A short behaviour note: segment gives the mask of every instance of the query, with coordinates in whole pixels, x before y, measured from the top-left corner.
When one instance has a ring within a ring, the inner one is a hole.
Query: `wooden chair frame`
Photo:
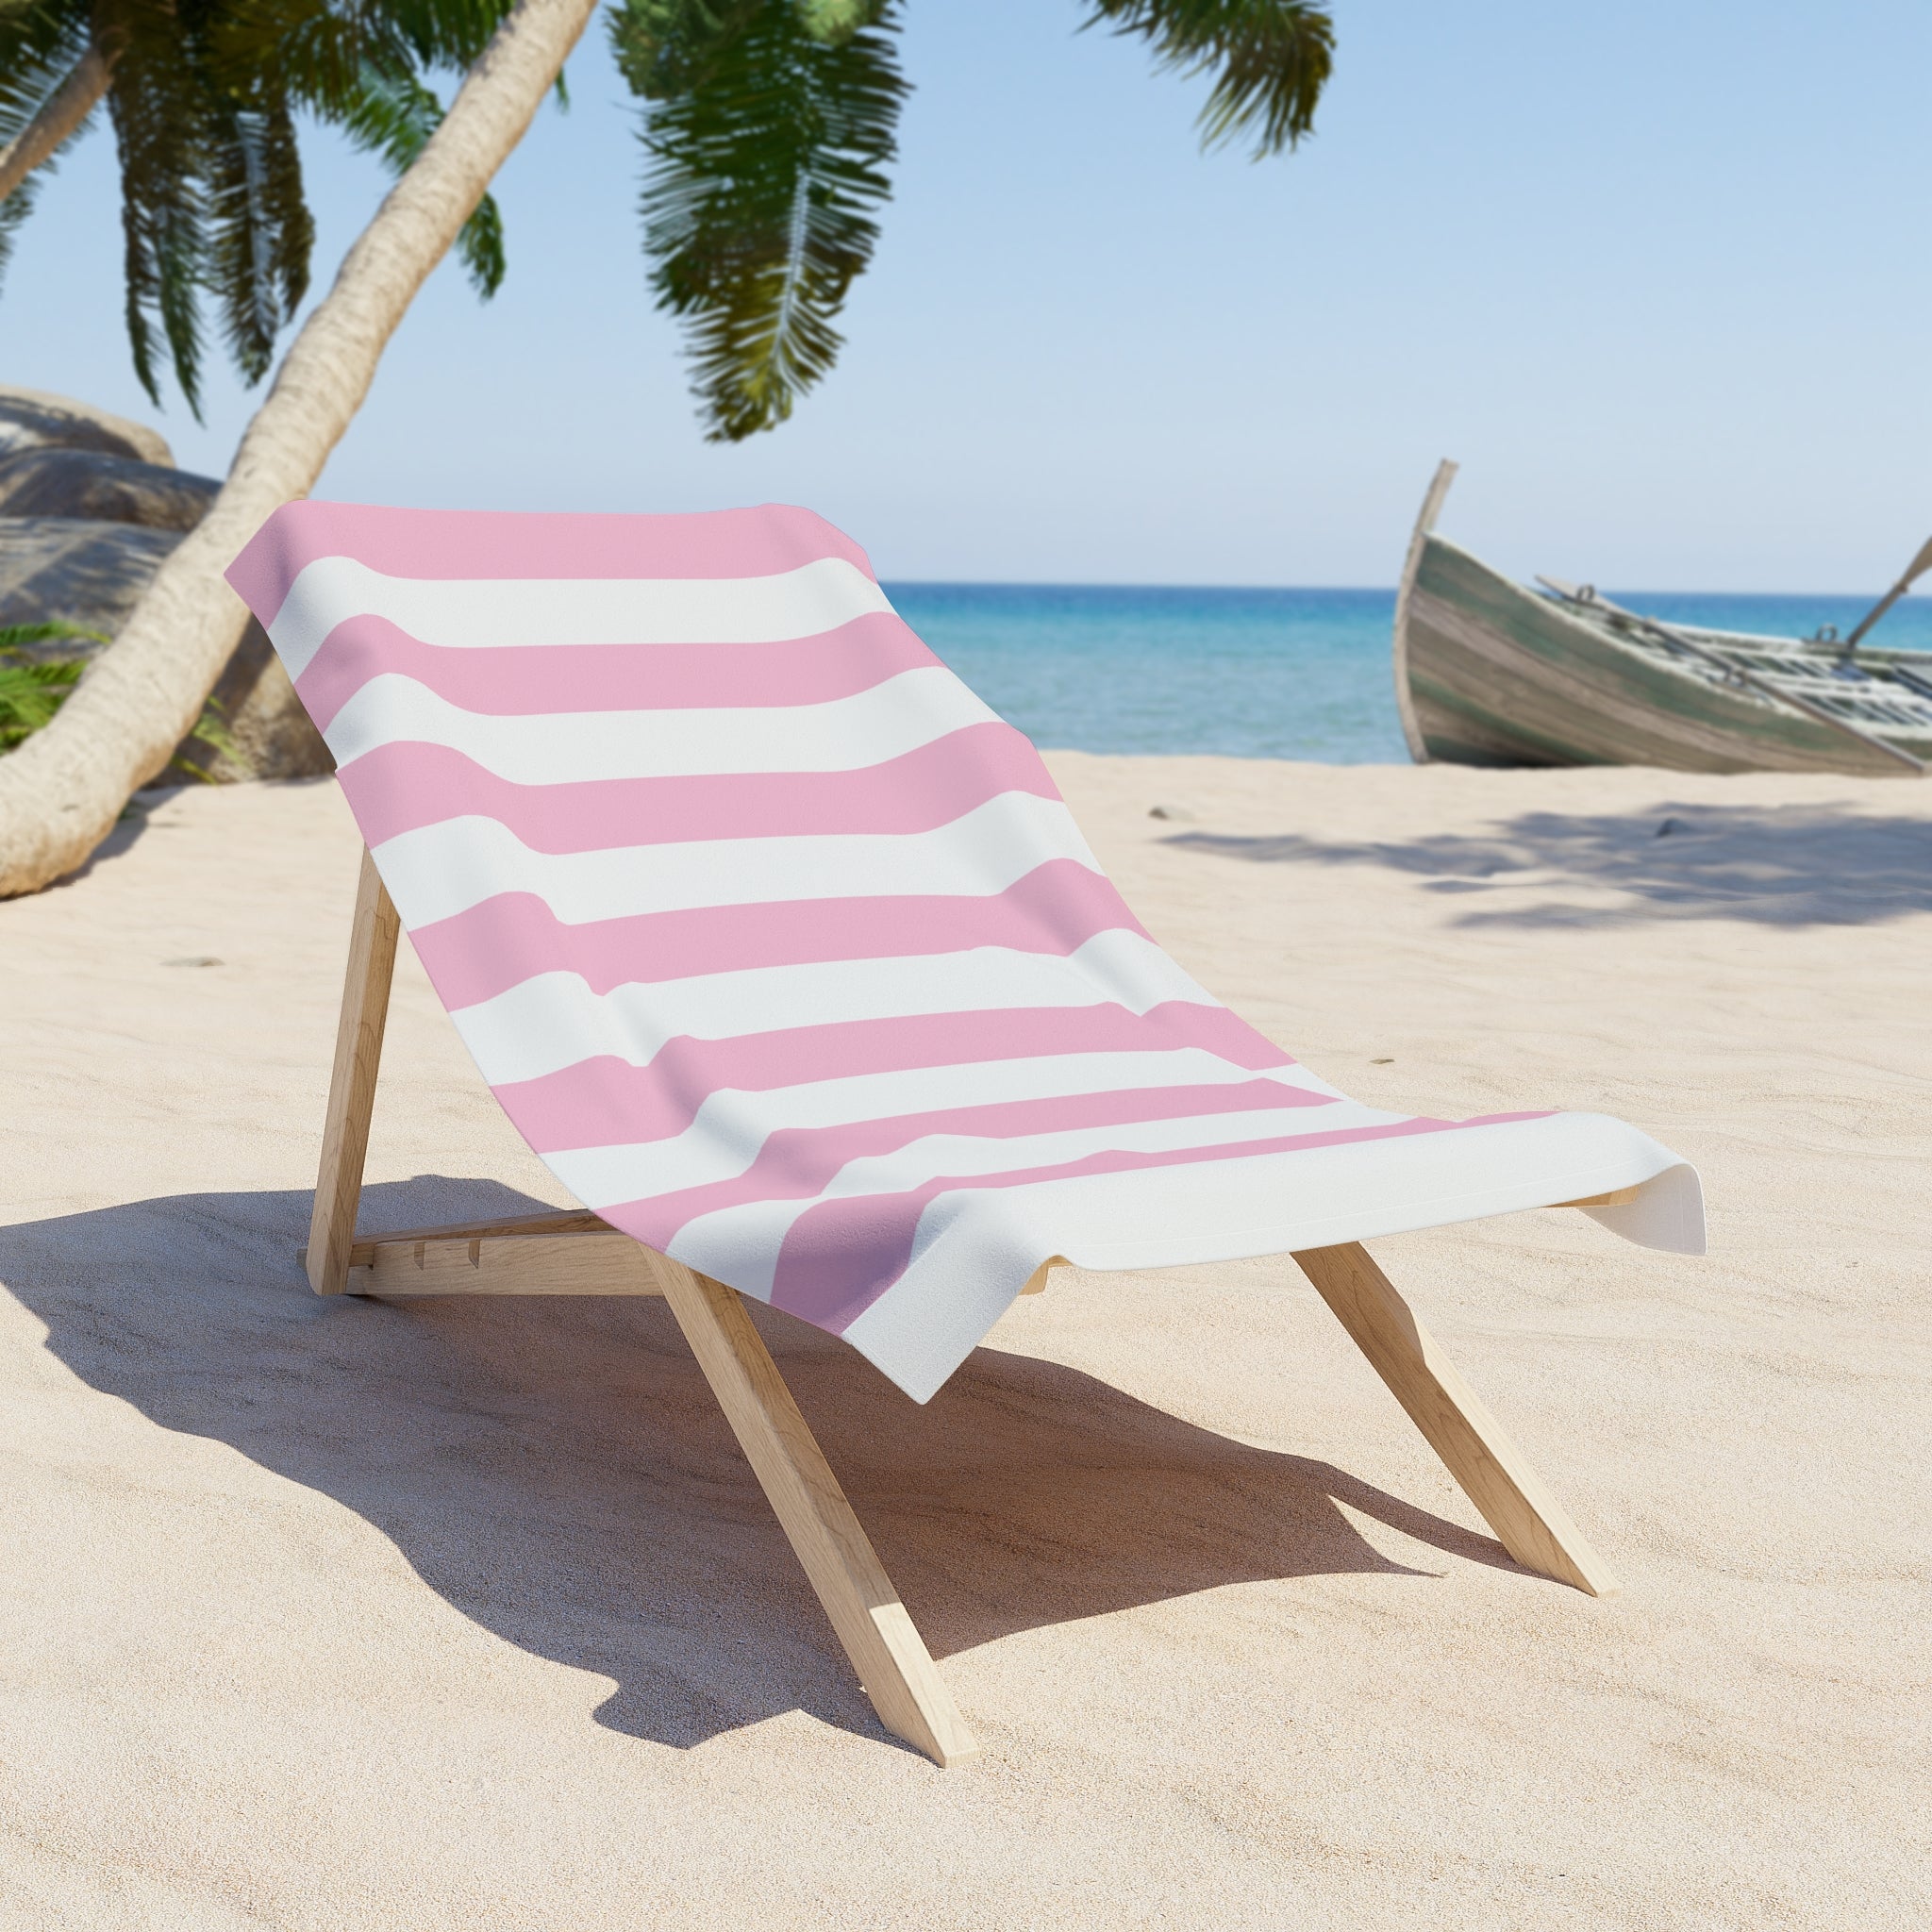
[[[355,1228],[400,922],[367,850],[362,859],[309,1241],[299,1254],[316,1293],[399,1297],[457,1294],[659,1294],[667,1301],[884,1726],[944,1767],[976,1756],[977,1744],[736,1291],[620,1233],[589,1210],[563,1210],[358,1238]],[[1595,1595],[1616,1590],[1614,1578],[1364,1249],[1355,1242],[1292,1256],[1517,1563]],[[1630,1198],[1628,1190],[1564,1206],[1595,1206]],[[1049,1262],[1026,1285],[1028,1293],[1044,1288]]]

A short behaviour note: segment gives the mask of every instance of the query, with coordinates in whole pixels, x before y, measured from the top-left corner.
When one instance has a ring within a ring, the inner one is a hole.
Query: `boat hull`
[[[1818,720],[1742,691],[1685,674],[1614,641],[1553,601],[1530,592],[1439,537],[1427,533],[1421,540],[1396,637],[1397,674],[1423,753],[1429,759],[1489,766],[1631,764],[1714,774],[1770,769],[1898,776],[1909,767]]]

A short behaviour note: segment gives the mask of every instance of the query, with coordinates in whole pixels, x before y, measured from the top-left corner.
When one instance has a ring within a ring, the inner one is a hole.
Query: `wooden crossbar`
[[[351,1291],[391,1297],[452,1294],[655,1295],[663,1292],[638,1241],[614,1230],[601,1235],[581,1232],[460,1237],[411,1241],[383,1238],[370,1242],[371,1263],[352,1270]]]
[[[368,853],[363,854],[309,1242],[297,1253],[317,1293],[407,1297],[458,1294],[660,1295],[667,1301],[883,1724],[942,1766],[974,1757],[978,1747],[736,1291],[615,1230],[590,1209],[559,1209],[358,1237],[355,1229],[400,921]],[[1295,1254],[1298,1264],[1518,1563],[1596,1595],[1615,1590],[1614,1578],[1366,1251],[1354,1243]],[[1639,1191],[1631,1187],[1559,1204],[1580,1208],[1626,1204]],[[1041,1265],[1022,1291],[1041,1292],[1060,1256]]]

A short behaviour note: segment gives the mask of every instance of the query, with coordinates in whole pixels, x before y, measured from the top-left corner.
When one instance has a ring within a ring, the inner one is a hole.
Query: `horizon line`
[[[1105,591],[1138,590],[1190,591],[1295,591],[1332,594],[1394,595],[1399,585],[1379,585],[1177,582],[1133,579],[1100,580],[971,577],[919,577],[881,572],[876,578],[882,586],[898,585],[910,589]],[[1682,587],[1611,588],[1611,593],[1620,599],[1685,596],[1764,599],[1844,598],[1876,598],[1869,587],[1856,591],[1818,589],[1758,591]],[[1915,600],[1908,594],[1900,604],[1926,601],[1922,597]]]

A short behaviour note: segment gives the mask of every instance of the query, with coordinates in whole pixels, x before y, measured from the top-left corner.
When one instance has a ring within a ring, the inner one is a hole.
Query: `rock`
[[[0,518],[59,518],[114,522],[181,533],[193,529],[221,488],[220,482],[175,469],[93,450],[42,445],[0,456]]]
[[[146,529],[136,525],[65,518],[0,518],[0,627],[59,619],[112,637],[124,624],[160,562],[180,541],[180,531]],[[91,649],[73,640],[27,647],[37,657],[65,658],[92,655]]]
[[[171,469],[175,462],[167,441],[153,430],[70,397],[0,385],[0,455],[41,446],[91,450]]]
[[[61,619],[111,637],[119,631],[159,564],[179,541],[182,532],[73,518],[0,518],[0,626]],[[333,762],[258,624],[251,622],[213,693],[237,756],[225,757],[195,739],[186,740],[176,756],[216,780],[313,776],[333,770]],[[24,647],[35,658],[86,660],[103,647],[68,638]],[[158,786],[188,782],[181,771],[172,769],[154,781]]]
[[[216,481],[176,471],[167,442],[153,431],[71,398],[0,385],[0,627],[58,619],[111,638],[118,634],[162,560],[199,521],[221,486]],[[333,771],[333,762],[259,625],[252,619],[213,693],[233,756],[191,738],[177,749],[176,758],[215,780],[307,777]],[[66,638],[23,647],[39,658],[88,660],[104,646]],[[188,782],[177,764],[152,782],[158,788]]]
[[[334,760],[293,690],[291,683],[260,624],[253,618],[212,694],[236,756],[218,753],[203,742],[190,738],[177,751],[177,758],[217,782],[261,778],[286,779],[326,775],[335,769]],[[184,774],[173,769],[155,781],[157,785],[184,782]]]

